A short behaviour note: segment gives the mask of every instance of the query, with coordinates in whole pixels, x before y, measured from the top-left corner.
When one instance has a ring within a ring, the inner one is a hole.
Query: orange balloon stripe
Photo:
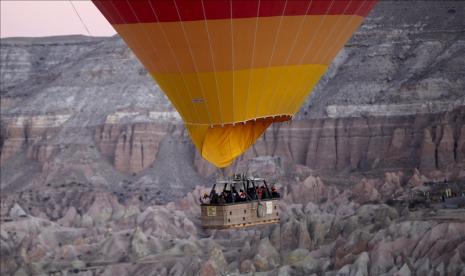
[[[319,30],[315,28],[321,22],[324,15],[309,15],[305,16],[283,16],[281,24],[281,32],[276,33],[281,17],[268,17],[258,18],[257,34],[255,34],[256,18],[244,18],[229,20],[207,20],[208,31],[204,21],[121,24],[113,26],[150,72],[155,73],[168,73],[181,72],[186,73],[197,72],[225,71],[288,65],[311,64],[318,64],[329,65],[336,54],[362,22],[363,17],[355,15],[327,15]],[[334,38],[328,37],[328,32],[335,29],[345,32],[334,32]],[[231,21],[233,25],[234,37],[233,42],[231,36]],[[276,39],[276,44],[273,56],[271,46]],[[255,50],[253,58],[252,51],[255,38]],[[146,35],[152,36],[151,41],[147,41]],[[297,33],[297,31],[302,23],[301,33]],[[186,32],[187,40],[182,28],[184,26]],[[168,41],[164,39],[163,32],[166,34]],[[234,67],[231,61],[234,55]],[[319,52],[317,56],[310,53]],[[195,53],[193,58],[189,52]],[[312,48],[307,49],[310,43]]]

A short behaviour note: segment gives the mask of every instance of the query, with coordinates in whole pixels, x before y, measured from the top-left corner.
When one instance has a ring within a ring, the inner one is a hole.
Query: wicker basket
[[[207,228],[221,229],[228,228],[238,228],[264,224],[279,223],[279,213],[278,211],[279,199],[270,199],[268,200],[254,201],[242,202],[233,204],[217,205],[209,205],[207,204],[201,205],[201,219],[202,227]]]

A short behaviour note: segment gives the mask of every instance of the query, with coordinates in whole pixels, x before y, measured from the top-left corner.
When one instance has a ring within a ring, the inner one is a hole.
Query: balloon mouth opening
[[[231,127],[252,124],[252,125],[257,124],[266,124],[278,122],[284,122],[289,121],[293,119],[293,115],[285,114],[283,115],[267,116],[256,118],[250,119],[243,121],[230,122],[224,123],[206,124],[192,123],[186,122],[185,124],[188,126],[204,125],[208,125],[210,129],[211,128],[218,128]]]
[[[200,153],[202,157],[217,167],[221,168],[229,166],[235,159],[246,151],[266,130],[272,123],[289,121],[293,117],[289,115],[273,116],[263,117],[246,121],[244,123],[240,122],[212,125],[186,124],[193,141]]]

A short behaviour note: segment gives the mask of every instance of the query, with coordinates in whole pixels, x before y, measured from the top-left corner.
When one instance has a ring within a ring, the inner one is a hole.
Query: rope
[[[312,37],[312,38],[309,44],[304,51],[303,54],[298,63],[298,65],[302,65],[304,59],[308,52],[311,48],[313,45],[315,38],[319,33],[322,26],[327,16],[333,5],[335,0],[332,0],[322,19],[320,21],[316,31]],[[290,97],[292,98],[291,101],[289,101],[288,107],[285,109],[290,109],[292,106],[298,93],[295,93],[294,97]],[[296,74],[294,74],[292,82],[294,82],[296,78]],[[287,91],[286,89],[286,95],[287,93],[288,89]]]
[[[234,56],[234,37],[233,18],[233,13],[232,0],[230,0],[230,17],[231,45],[231,51],[232,71],[232,117],[233,123],[235,120],[235,102],[236,100],[234,94],[235,85],[234,84],[235,75]]]
[[[292,45],[284,63],[280,70],[279,78],[272,92],[272,96],[270,98],[269,103],[270,107],[276,95],[276,92],[282,81],[283,77],[284,66],[287,66],[287,64],[292,53],[293,53],[294,49],[297,44],[297,40],[300,35],[305,19],[307,19],[307,14],[312,4],[312,0],[311,0],[308,5],[304,15],[299,25],[298,31],[297,31],[293,41]]]
[[[367,2],[367,0],[364,0],[362,3],[351,17],[348,22],[352,23],[357,16],[358,15],[356,15]],[[337,38],[336,36],[335,41],[339,40],[341,37],[347,30],[350,26],[352,24],[347,24],[343,27],[343,31],[339,32]],[[335,44],[331,44],[326,56],[323,56],[322,60],[325,60],[330,57],[331,52],[334,50]],[[350,2],[346,8],[350,5]]]
[[[184,85],[189,95],[188,95],[191,101],[190,103],[195,111],[195,116],[197,119],[198,123],[200,123],[200,118],[199,120],[197,106],[193,103],[192,102],[193,98],[191,93],[191,89],[189,88],[185,79],[184,74],[180,68],[179,62],[177,57],[174,52],[173,48],[166,34],[165,30],[164,30],[160,21],[152,5],[151,1],[147,0],[156,19],[159,24],[157,24],[159,28],[162,33],[165,40],[170,49],[170,51],[172,55],[173,56],[177,66],[178,72],[181,76]]]
[[[92,36],[88,28],[85,23],[81,17],[79,13],[75,7],[71,0],[69,0],[69,2],[71,5],[74,11],[82,24],[86,31],[89,36]]]
[[[213,49],[211,43],[211,39],[209,30],[208,25],[205,9],[203,0],[201,0],[202,7],[204,19],[204,22],[207,33],[209,45],[210,54],[213,67],[213,70],[216,88],[217,101],[218,101],[220,120],[222,124],[223,122],[222,107],[219,95],[219,88],[215,62],[213,54]]]
[[[355,18],[357,17],[356,15],[368,1],[366,0],[364,0],[360,6],[358,7],[356,11],[351,17],[347,23],[352,23]],[[325,56],[321,59],[324,60],[330,57],[329,55],[333,50],[335,46],[332,44],[327,52],[326,56]],[[351,24],[346,24],[343,28],[344,31],[339,32],[338,34],[339,34],[335,40],[339,40],[341,36],[347,29]],[[343,15],[351,4],[353,0],[351,0],[347,5],[344,10],[343,13]],[[294,97],[292,102],[290,103],[292,104],[295,102],[296,98],[297,97]],[[340,19],[340,18],[341,17],[339,17],[335,24],[336,26]],[[332,34],[334,30],[335,29],[331,29],[330,33]],[[327,38],[328,40],[329,35],[325,40],[326,43]],[[320,50],[319,48],[318,51]]]
[[[151,36],[145,31],[145,28],[142,28],[141,31],[144,37],[148,40],[149,44],[147,44],[152,46],[147,48],[149,49],[148,50],[152,52],[157,57],[159,56],[156,49],[153,47],[154,43]],[[164,63],[160,62],[164,59],[159,59],[158,63],[153,63],[155,62],[151,59],[150,59],[146,62],[150,63],[152,68],[154,68],[158,67],[158,64],[162,69],[162,70],[166,72],[168,71]],[[130,1],[127,0],[126,2],[134,16],[139,24],[141,23],[139,18],[136,13],[134,9],[131,5]],[[180,108],[173,102],[175,101],[171,101],[172,103],[177,109],[182,119],[185,120],[185,117]],[[173,82],[173,77],[169,74],[171,82],[176,84],[174,86],[176,90],[176,93],[179,94],[179,91],[175,81]],[[120,19],[126,24],[125,20],[120,15]],[[145,47],[141,47],[145,52]],[[145,45],[145,42],[141,44]],[[115,9],[114,5],[112,5]],[[139,29],[136,30],[139,31]],[[181,102],[178,103],[181,104]]]
[[[248,83],[247,94],[245,103],[246,111],[246,117],[247,115],[248,109],[247,111],[249,99],[250,87],[252,76],[252,71],[254,67],[254,60],[256,44],[256,36],[258,28],[259,15],[260,9],[260,0],[258,2],[258,4],[256,18],[254,35],[253,46],[251,62],[249,73],[249,79]]]
[[[210,112],[208,107],[208,103],[207,99],[205,95],[204,88],[202,81],[200,80],[198,67],[197,66],[192,49],[189,38],[187,35],[185,28],[184,23],[181,17],[176,1],[174,1],[174,3],[178,17],[179,18],[184,37],[186,41],[191,59],[194,67],[196,77],[199,84],[203,100],[204,105],[207,112],[208,119],[210,123],[210,125],[213,125]]]
[[[338,16],[336,21],[331,29],[329,33],[325,38],[322,44],[322,46],[325,45],[328,40],[329,39],[330,39],[340,21],[342,17],[343,16]],[[342,11],[342,15],[344,15],[351,3],[353,1],[351,0],[346,6],[343,12]],[[315,56],[319,56],[318,55],[323,47],[319,47],[315,53],[314,52]],[[346,24],[345,26],[346,28],[348,24]],[[332,50],[333,47],[330,46]],[[339,34],[340,35],[342,32],[339,33]],[[351,20],[353,18],[352,16]]]
[[[269,72],[269,68],[271,65],[273,59],[276,46],[276,43],[278,39],[281,28],[282,22],[287,5],[287,0],[286,1],[283,8],[283,10],[280,19],[275,38],[273,44],[273,46],[270,59],[268,65],[266,69],[265,77],[262,83],[261,90],[263,90],[267,81]],[[261,106],[261,102],[264,91],[260,91],[259,95],[259,99],[257,103],[255,113],[255,117],[257,117],[258,113],[259,106]]]

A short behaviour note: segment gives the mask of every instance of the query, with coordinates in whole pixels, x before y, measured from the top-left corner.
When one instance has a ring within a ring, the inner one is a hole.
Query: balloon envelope
[[[339,51],[352,35],[375,4],[375,0],[191,0],[135,0],[131,1],[111,0],[92,0],[148,70],[181,115],[195,145],[203,157],[218,167],[225,167],[252,145],[271,123],[291,119]]]

